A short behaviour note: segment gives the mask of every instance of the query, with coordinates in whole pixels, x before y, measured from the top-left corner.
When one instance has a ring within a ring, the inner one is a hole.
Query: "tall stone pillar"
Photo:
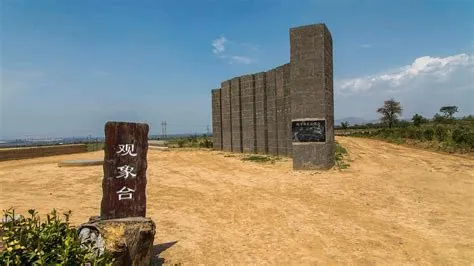
[[[286,151],[286,156],[291,157],[292,155],[292,133],[291,110],[291,104],[290,81],[290,63],[283,65],[283,69],[284,91],[284,113],[285,127],[286,135],[285,133]]]
[[[255,104],[256,126],[257,149],[257,153],[264,154],[268,153],[268,143],[267,120],[267,106],[265,78],[265,72],[261,72],[254,75],[255,83]]]
[[[241,91],[241,106],[242,128],[242,148],[244,153],[256,153],[256,132],[255,99],[255,88],[254,75],[247,75],[240,77]]]
[[[212,111],[213,139],[213,149],[216,150],[222,150],[222,126],[221,105],[221,93],[220,89],[215,89],[213,90],[212,91]]]
[[[266,72],[265,78],[266,92],[266,105],[267,127],[267,136],[268,148],[267,150],[268,154],[278,156],[278,128],[277,121],[276,90],[276,69],[271,70]]]
[[[221,83],[221,108],[222,130],[222,146],[224,151],[231,152],[232,150],[232,121],[231,104],[231,100],[230,81],[225,81]]]
[[[285,94],[284,89],[285,91],[284,76],[284,65],[275,68],[275,74],[276,108],[277,132],[278,140],[277,138],[278,152],[278,156],[287,156],[287,131],[286,133],[287,123],[285,109]]]
[[[335,150],[333,125],[334,125],[333,83],[332,42],[331,34],[324,23],[293,28],[290,29],[290,45],[291,49],[290,64],[291,109],[292,127],[292,153],[294,169],[326,169],[332,167],[335,162],[334,150]]]
[[[231,79],[230,83],[231,99],[231,113],[232,135],[232,152],[236,152],[243,153],[242,138],[242,106],[241,97],[240,76],[235,78]]]

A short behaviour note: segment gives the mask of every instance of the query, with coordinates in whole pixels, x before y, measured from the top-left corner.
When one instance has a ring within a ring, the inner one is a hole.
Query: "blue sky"
[[[1,0],[1,109],[0,138],[103,135],[103,126],[107,120],[138,121],[150,123],[152,134],[161,134],[161,121],[168,121],[168,133],[206,132],[206,125],[211,126],[210,90],[219,87],[221,81],[245,74],[264,71],[289,61],[289,27],[325,22],[332,34],[334,46],[335,114],[338,119],[351,116],[373,119],[377,118],[376,110],[388,96],[400,100],[404,109],[403,117],[411,117],[415,112],[431,117],[444,104],[459,105],[460,115],[474,114],[474,1],[450,0],[415,1],[283,0],[230,0],[118,1],[72,0],[68,1]]]

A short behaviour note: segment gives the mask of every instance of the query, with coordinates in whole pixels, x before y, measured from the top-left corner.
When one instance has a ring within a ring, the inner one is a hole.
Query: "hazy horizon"
[[[240,75],[269,70],[279,65],[289,62],[289,29],[296,26],[324,22],[328,27],[333,37],[335,120],[351,117],[373,120],[378,118],[376,111],[391,96],[400,102],[404,110],[401,118],[407,119],[417,113],[430,118],[444,105],[455,105],[459,107],[458,117],[474,113],[474,1],[401,1],[385,3],[361,1],[324,1],[304,0],[297,3],[289,0],[179,1],[34,1],[6,0],[2,2],[1,31],[1,78],[0,139],[13,139],[24,136],[61,137],[74,136],[102,136],[105,121],[123,121],[146,122],[151,126],[150,135],[161,135],[161,121],[167,121],[167,134],[192,133],[206,133],[208,125],[212,131],[211,110],[211,90],[219,87],[221,82]]]

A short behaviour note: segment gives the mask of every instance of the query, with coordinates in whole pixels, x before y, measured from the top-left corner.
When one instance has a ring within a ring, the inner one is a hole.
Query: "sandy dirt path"
[[[242,161],[239,157],[227,157],[221,152],[201,150],[174,150],[169,152],[149,151],[149,160],[147,193],[148,201],[147,213],[157,224],[156,243],[166,264],[181,263],[186,265],[259,264],[449,264],[465,265],[474,263],[474,158],[441,154],[362,138],[338,137],[338,141],[348,150],[351,160],[349,169],[324,171],[292,171],[290,160],[269,164]],[[102,151],[84,154],[60,156],[4,162],[0,162],[0,205],[2,209],[13,207],[23,212],[32,207],[44,214],[53,208],[73,211],[72,222],[78,224],[99,213],[101,190],[102,166],[59,168],[56,162],[66,159],[103,158]]]

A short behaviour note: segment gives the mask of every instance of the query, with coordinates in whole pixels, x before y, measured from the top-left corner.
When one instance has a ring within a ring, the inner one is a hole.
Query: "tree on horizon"
[[[391,99],[384,101],[384,106],[377,109],[377,112],[382,115],[381,116],[380,120],[388,125],[389,128],[393,128],[392,127],[397,120],[398,116],[402,114],[402,108],[400,104],[400,102],[395,101],[392,97]]]
[[[440,108],[440,112],[444,113],[445,118],[453,119],[452,118],[454,113],[458,112],[458,107],[456,106],[444,106]]]
[[[428,121],[428,119],[424,118],[422,115],[416,114],[412,117],[412,119],[414,126],[415,126],[419,127],[421,124],[429,122]]]
[[[349,122],[347,121],[343,121],[345,122],[341,122],[341,128],[343,129],[347,129],[349,126]]]

